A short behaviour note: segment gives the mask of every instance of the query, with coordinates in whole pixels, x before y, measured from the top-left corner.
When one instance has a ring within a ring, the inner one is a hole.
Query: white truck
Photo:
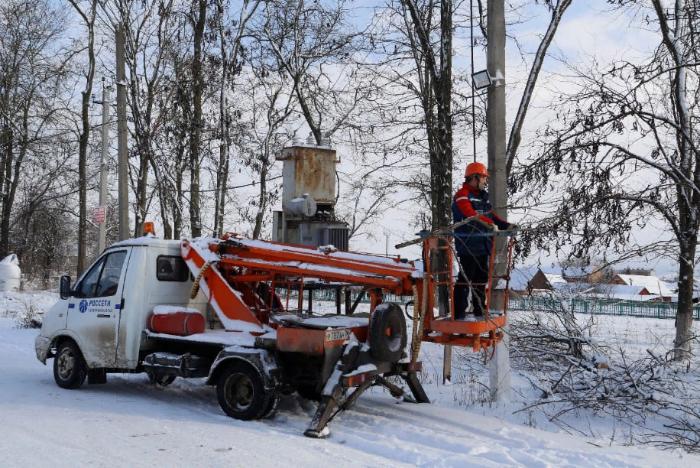
[[[179,242],[146,237],[118,243],[105,251],[71,289],[69,277],[61,277],[60,299],[45,315],[40,335],[36,339],[37,358],[44,363],[48,357],[59,356],[54,363],[54,374],[58,385],[65,388],[74,388],[81,385],[87,374],[95,381],[103,380],[103,372],[90,372],[94,369],[134,369],[139,365],[142,340],[141,333],[146,327],[147,316],[157,304],[169,304],[195,307],[204,312],[206,304],[205,298],[198,297],[196,301],[190,301],[188,287],[192,285],[189,273],[179,254]]]
[[[416,377],[417,364],[405,362],[406,330],[401,309],[393,304],[374,305],[371,317],[340,316],[314,317],[302,310],[300,299],[290,309],[274,292],[282,278],[309,274],[339,278],[341,274],[358,284],[388,284],[395,274],[408,284],[413,267],[369,257],[358,262],[358,254],[338,253],[236,239],[209,239],[198,242],[167,240],[148,236],[115,243],[105,251],[71,288],[69,276],[60,278],[60,300],[45,313],[41,331],[35,342],[37,358],[43,363],[52,357],[54,379],[61,388],[76,389],[87,379],[89,384],[105,383],[107,374],[146,372],[153,383],[167,385],[177,377],[205,377],[207,384],[216,385],[219,404],[228,415],[240,419],[256,419],[273,413],[280,394],[295,392],[322,402],[306,435],[320,438],[337,408],[346,408],[371,384],[385,385],[396,395],[403,391],[385,379],[386,374],[403,376],[418,401],[428,401]],[[162,308],[200,313],[206,319],[206,330],[196,333],[169,334],[151,330],[148,319]],[[258,260],[251,252],[295,258],[303,255],[304,262]],[[330,260],[340,267],[324,267]],[[376,274],[377,267],[386,272],[383,276]],[[372,273],[362,273],[373,267]]]

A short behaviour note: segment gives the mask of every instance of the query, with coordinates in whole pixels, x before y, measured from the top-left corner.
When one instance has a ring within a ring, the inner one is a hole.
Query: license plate
[[[325,340],[328,342],[333,341],[341,341],[347,340],[350,336],[350,331],[346,329],[336,329],[334,330],[326,330]]]

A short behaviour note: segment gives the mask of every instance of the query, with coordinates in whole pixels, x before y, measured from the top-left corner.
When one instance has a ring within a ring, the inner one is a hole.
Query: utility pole
[[[108,157],[109,141],[109,114],[110,98],[109,86],[105,85],[105,80],[103,76],[102,81],[103,90],[102,93],[102,142],[100,166],[100,178],[99,209],[98,218],[99,224],[98,249],[99,254],[106,248],[106,229],[107,207],[107,185],[106,162]]]
[[[487,12],[487,68],[493,84],[488,88],[487,105],[489,186],[490,201],[495,211],[507,220],[506,139],[505,96],[505,31],[504,0],[489,0]],[[503,341],[498,344],[490,364],[490,388],[492,398],[497,401],[507,399],[510,392],[510,369],[508,351],[508,336],[506,328]],[[494,278],[503,276],[506,270],[504,250],[505,238],[496,237],[496,257],[494,261]],[[504,310],[504,290],[493,289],[489,306],[491,310]]]
[[[129,238],[128,193],[128,159],[127,136],[126,101],[125,52],[125,38],[122,23],[116,28],[116,47],[117,103],[118,139],[118,199],[119,221],[119,240],[124,240]]]

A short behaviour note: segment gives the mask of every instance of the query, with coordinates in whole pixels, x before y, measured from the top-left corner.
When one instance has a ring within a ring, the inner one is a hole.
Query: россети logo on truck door
[[[109,312],[111,309],[111,301],[107,299],[96,299],[90,300],[82,299],[79,304],[79,309],[82,314],[88,311],[93,312]]]

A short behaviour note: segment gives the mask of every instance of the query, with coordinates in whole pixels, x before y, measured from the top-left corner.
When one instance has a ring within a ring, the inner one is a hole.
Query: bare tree
[[[214,232],[218,235],[223,233],[224,211],[226,204],[227,185],[229,172],[229,152],[231,144],[231,126],[234,112],[230,112],[234,104],[227,98],[232,89],[231,75],[239,73],[242,61],[241,54],[243,37],[249,21],[252,17],[260,4],[260,0],[243,0],[238,18],[231,27],[226,18],[228,2],[224,0],[217,0],[215,18],[219,47],[220,74],[219,79],[219,136],[219,156],[216,177]]]
[[[540,72],[550,46],[554,38],[563,15],[571,4],[573,0],[548,0],[544,2],[549,9],[551,14],[550,22],[534,56],[516,115],[515,119],[512,125],[506,151],[506,175],[510,174],[521,140],[521,133]]]
[[[191,81],[188,66],[188,54],[183,49],[190,39],[185,28],[186,23],[183,19],[176,27],[178,34],[164,45],[170,65],[166,78],[169,92],[159,98],[161,106],[168,117],[162,131],[158,136],[159,141],[155,167],[159,168],[160,176],[155,176],[160,184],[166,185],[167,189],[163,191],[161,199],[161,212],[163,220],[172,220],[172,237],[176,239],[183,234],[185,206],[185,190],[184,179],[188,164],[188,130],[191,126],[192,110],[192,102],[189,90]]]
[[[560,99],[557,122],[548,126],[540,135],[545,144],[537,158],[513,173],[514,189],[530,192],[530,202],[541,203],[547,200],[555,209],[551,216],[523,238],[544,249],[555,249],[571,244],[573,256],[582,257],[606,248],[620,253],[630,248],[630,231],[645,224],[650,217],[665,222],[675,243],[675,254],[679,264],[678,307],[676,323],[675,359],[687,359],[691,354],[692,330],[692,297],[700,218],[700,154],[693,135],[698,119],[698,55],[695,28],[698,23],[698,2],[676,1],[673,13],[667,12],[657,0],[649,2],[622,2],[625,8],[639,9],[650,14],[659,36],[660,45],[650,59],[643,63],[617,62],[607,66],[605,71],[571,69],[579,84],[578,92]],[[556,198],[541,187],[557,187],[561,192]]]
[[[53,131],[52,125],[58,114],[56,99],[58,93],[64,89],[61,85],[61,77],[65,76],[66,70],[56,54],[61,51],[55,47],[64,26],[64,16],[44,2],[37,0],[14,0],[0,4],[0,204],[0,255],[5,256],[9,252],[11,230],[17,193],[26,174],[25,169],[27,162],[41,164],[39,157],[35,152],[42,140]],[[39,178],[31,182],[38,186],[43,184]]]
[[[111,24],[123,24],[125,33],[125,61],[128,68],[128,104],[133,124],[129,131],[135,144],[132,152],[136,157],[136,166],[130,171],[135,177],[134,189],[135,197],[134,207],[135,215],[134,236],[140,235],[143,223],[146,217],[149,197],[149,168],[158,169],[154,160],[154,140],[167,118],[159,104],[159,96],[165,93],[163,76],[166,68],[166,47],[175,33],[175,14],[173,10],[173,0],[136,2],[132,0],[118,0],[111,4],[104,4],[103,9]],[[162,199],[166,196],[163,192],[165,184],[156,183],[155,191]],[[170,229],[169,223],[166,218],[163,223]]]
[[[449,225],[451,217],[453,153],[453,126],[452,103],[453,95],[452,52],[453,18],[454,10],[453,1],[447,0],[437,2],[433,0],[418,1],[412,0],[400,0],[399,7],[404,23],[404,32],[411,45],[411,51],[415,65],[415,81],[417,81],[428,144],[428,155],[430,171],[430,200],[432,228],[436,229]],[[447,315],[449,308],[449,291],[444,285],[438,289],[438,299],[441,315]],[[447,257],[444,250],[440,250],[433,262],[437,271],[448,272]]]
[[[95,71],[95,22],[98,4],[97,0],[89,0],[85,6],[77,0],[69,0],[71,4],[82,20],[87,32],[87,43],[85,50],[87,57],[87,67],[85,73],[85,86],[82,92],[81,107],[81,127],[79,139],[78,181],[79,189],[78,253],[77,266],[77,274],[80,275],[85,268],[86,258],[87,199],[87,155],[90,132],[89,110],[92,93],[93,82]]]
[[[291,82],[296,101],[316,143],[320,144],[340,129],[364,98],[364,89],[357,87],[341,91],[333,88],[340,78],[330,76],[328,69],[335,65],[348,64],[360,34],[351,30],[346,21],[347,9],[345,2],[341,1],[331,6],[316,1],[308,3],[304,0],[289,2],[282,0],[267,3],[263,17],[263,24],[259,26],[261,38],[268,47],[271,54],[276,60],[276,65]],[[349,91],[351,98],[342,100],[343,91]]]
[[[255,209],[253,232],[252,236],[255,240],[260,237],[264,224],[264,219],[270,206],[275,199],[276,192],[270,189],[268,179],[276,155],[281,151],[284,144],[292,140],[293,136],[289,130],[285,131],[284,126],[289,123],[295,101],[294,97],[285,84],[283,77],[276,74],[272,74],[267,71],[263,61],[257,61],[253,63],[252,72],[255,77],[251,113],[252,119],[250,135],[244,162],[251,167],[257,176],[258,192],[254,203]]]
[[[419,3],[413,0],[400,0],[407,13],[405,17],[407,31],[416,49],[414,58],[419,72],[419,85],[422,90],[422,103],[429,146],[431,206],[433,229],[448,225],[451,217],[453,148],[452,142],[452,30],[453,3],[449,1],[435,2],[431,0]],[[438,29],[434,22],[439,22]]]
[[[192,116],[189,139],[190,200],[189,209],[192,238],[201,236],[202,226],[200,194],[201,150],[203,118],[203,98],[204,92],[203,67],[204,59],[203,55],[204,37],[207,15],[207,0],[196,0],[188,16],[193,32],[193,53],[191,61],[192,89]]]

